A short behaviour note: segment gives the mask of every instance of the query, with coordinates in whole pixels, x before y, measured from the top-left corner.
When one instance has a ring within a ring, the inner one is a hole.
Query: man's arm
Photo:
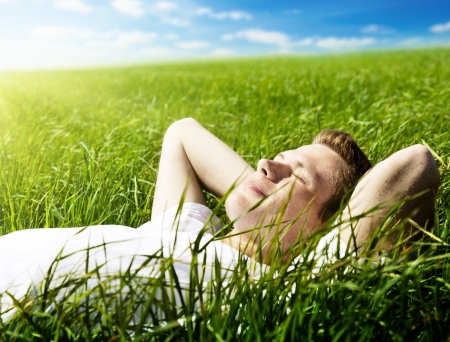
[[[223,196],[232,186],[236,181],[244,179],[255,170],[228,146],[193,119],[187,117],[172,124],[165,133],[158,172],[152,212],[152,220],[163,214],[165,210],[179,203],[184,191],[185,195],[184,202],[191,202],[205,204],[205,198],[201,189],[205,189],[218,196]]]
[[[424,145],[414,145],[397,152],[378,164],[363,177],[355,188],[348,205],[344,210],[342,218],[344,222],[349,219],[376,209],[353,225],[356,242],[358,248],[368,241],[392,209],[401,201],[406,200],[392,221],[384,229],[388,229],[398,222],[409,217],[420,226],[429,228],[434,221],[435,209],[435,196],[440,180],[439,172],[430,152]],[[377,243],[377,248],[388,249],[397,243],[401,233],[403,233],[403,239],[418,232],[417,228],[407,224],[402,232],[398,229],[385,239]],[[354,246],[355,240],[352,236],[352,229],[348,223],[341,228],[341,239],[345,242],[351,241],[350,247]],[[415,238],[422,235],[418,233]]]

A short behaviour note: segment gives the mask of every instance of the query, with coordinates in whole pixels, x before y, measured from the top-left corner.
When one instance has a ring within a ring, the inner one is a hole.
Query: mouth
[[[248,188],[257,194],[262,197],[266,197],[266,195],[263,191],[258,183],[251,179],[248,179],[246,183],[246,187]]]

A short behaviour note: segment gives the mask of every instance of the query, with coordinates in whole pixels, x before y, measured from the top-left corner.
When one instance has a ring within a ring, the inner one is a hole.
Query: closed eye
[[[306,184],[306,183],[302,177],[293,173],[292,175],[300,181],[305,184]]]

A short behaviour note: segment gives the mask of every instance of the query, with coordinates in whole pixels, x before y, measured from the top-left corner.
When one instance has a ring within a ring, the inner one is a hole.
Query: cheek
[[[230,194],[225,202],[225,206],[227,214],[230,220],[234,220],[243,214],[251,208],[252,204],[249,203],[249,201],[240,190],[238,187],[237,189]]]
[[[292,194],[287,207],[285,216],[287,216],[292,219],[302,213],[307,213],[314,209],[317,202],[317,198],[313,195],[307,191],[300,189]]]
[[[245,196],[245,193],[241,193],[237,191],[230,194],[226,201],[225,206],[228,218],[232,221],[238,219],[235,223],[235,227],[241,227],[252,228],[263,224],[267,224],[280,207],[273,204],[271,196],[264,201],[257,207],[250,211],[249,211],[259,200],[249,196]]]

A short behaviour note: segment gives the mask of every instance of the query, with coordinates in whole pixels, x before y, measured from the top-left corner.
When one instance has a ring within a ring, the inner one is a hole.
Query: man
[[[223,242],[251,257],[259,252],[266,263],[276,240],[282,253],[287,253],[294,242],[300,237],[305,240],[313,233],[321,228],[339,206],[346,190],[351,189],[359,178],[370,168],[370,164],[351,137],[344,132],[329,131],[317,137],[312,145],[306,145],[294,150],[283,152],[273,160],[262,159],[255,170],[225,144],[192,119],[183,119],[173,124],[165,134],[153,206],[152,219],[161,216],[166,209],[178,204],[181,197],[186,202],[205,204],[202,188],[218,196],[224,196],[234,186],[226,201],[227,214],[234,223],[234,230]],[[340,228],[340,240],[346,244],[352,243],[354,248],[358,248],[368,241],[397,202],[407,200],[389,224],[383,227],[386,231],[400,221],[409,218],[421,227],[429,227],[433,224],[435,193],[439,184],[439,173],[430,152],[423,145],[415,145],[397,152],[371,169],[357,185],[341,217],[343,223]],[[389,249],[395,244],[399,236],[417,238],[417,228],[409,223],[378,243],[379,248]],[[350,223],[352,217],[365,216],[356,222]]]

